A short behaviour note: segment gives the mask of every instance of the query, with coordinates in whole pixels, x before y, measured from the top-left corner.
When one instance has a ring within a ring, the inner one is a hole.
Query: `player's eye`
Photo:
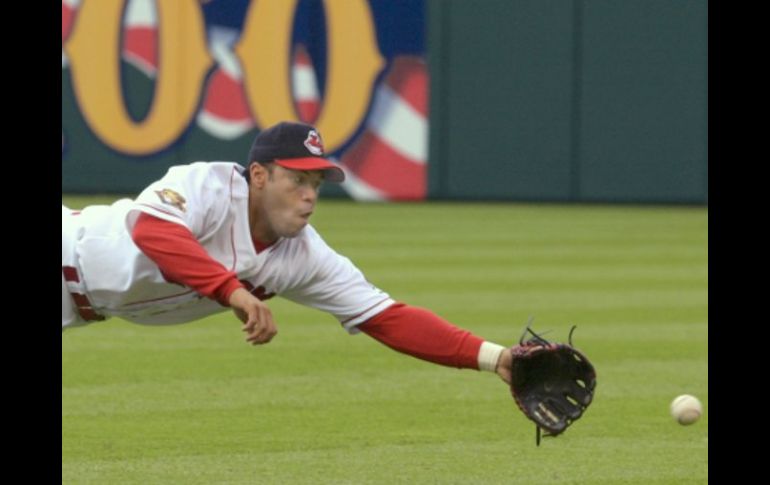
[[[292,175],[292,180],[295,185],[299,187],[300,186],[307,185],[315,190],[319,190],[323,182],[323,177],[315,177],[309,174],[300,173]]]

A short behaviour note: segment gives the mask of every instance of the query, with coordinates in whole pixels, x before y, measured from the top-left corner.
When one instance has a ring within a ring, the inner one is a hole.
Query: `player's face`
[[[301,171],[286,169],[275,164],[272,169],[272,173],[265,184],[262,196],[263,215],[266,219],[267,229],[273,233],[275,237],[294,237],[306,226],[315,208],[320,188],[323,181],[323,173],[319,171]]]

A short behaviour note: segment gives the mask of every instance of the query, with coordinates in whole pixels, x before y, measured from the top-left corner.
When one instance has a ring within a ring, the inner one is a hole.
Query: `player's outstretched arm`
[[[511,381],[511,351],[500,345],[488,341],[450,323],[429,310],[400,303],[396,303],[357,327],[364,333],[393,349],[420,359],[442,365],[460,368],[467,368],[495,372],[508,385]]]
[[[247,333],[246,340],[254,345],[269,343],[277,333],[277,328],[274,322],[271,310],[267,305],[243,288],[238,288],[229,295],[229,303],[237,317],[243,322],[242,330]]]

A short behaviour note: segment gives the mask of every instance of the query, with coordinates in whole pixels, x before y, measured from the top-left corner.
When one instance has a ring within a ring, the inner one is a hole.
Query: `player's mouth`
[[[301,218],[305,219],[307,221],[313,213],[314,212],[311,211],[307,212],[300,214]]]

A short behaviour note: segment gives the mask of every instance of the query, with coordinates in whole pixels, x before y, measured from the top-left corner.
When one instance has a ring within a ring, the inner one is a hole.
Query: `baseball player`
[[[362,332],[397,351],[441,365],[495,372],[508,384],[511,380],[511,351],[454,326],[428,310],[394,301],[387,293],[372,285],[352,262],[329,247],[309,223],[323,182],[343,182],[345,172],[325,158],[321,136],[312,125],[284,122],[259,132],[252,145],[246,168],[234,162],[201,162],[171,167],[166,175],[143,190],[135,200],[121,199],[109,206],[97,205],[74,211],[62,206],[62,331],[116,316],[132,322],[151,325],[179,324],[231,309],[242,322],[245,340],[255,345],[271,342],[278,330],[266,301],[276,295],[334,315],[350,334]]]

